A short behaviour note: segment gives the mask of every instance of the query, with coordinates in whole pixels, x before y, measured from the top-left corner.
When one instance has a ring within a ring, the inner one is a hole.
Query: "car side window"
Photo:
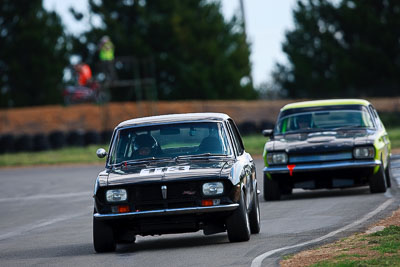
[[[373,115],[374,121],[375,121],[378,128],[382,128],[383,126],[383,125],[375,108],[371,105],[369,106],[371,111],[371,112]]]
[[[241,137],[237,128],[233,120],[229,119],[228,121],[231,129],[232,129],[235,145],[237,148],[238,154],[241,155],[243,154],[244,150],[244,148]]]

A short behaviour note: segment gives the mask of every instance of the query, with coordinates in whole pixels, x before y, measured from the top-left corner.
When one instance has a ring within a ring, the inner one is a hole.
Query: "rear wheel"
[[[281,194],[278,181],[275,180],[271,178],[268,178],[267,175],[264,175],[264,185],[263,189],[264,195],[264,199],[267,201],[275,200],[279,200],[281,196]]]
[[[116,244],[112,227],[104,222],[102,221],[96,220],[96,218],[93,218],[93,239],[94,247],[95,251],[99,253],[106,252],[110,252],[115,251],[116,247]]]
[[[371,175],[369,180],[370,190],[371,193],[381,193],[386,192],[386,188],[387,188],[385,171],[382,163],[381,165],[378,172],[375,174]]]
[[[250,227],[251,232],[252,234],[256,234],[260,232],[260,214],[259,201],[257,193],[257,187],[253,194],[253,198],[252,207],[249,213]]]
[[[237,242],[248,241],[250,238],[250,224],[243,192],[241,192],[240,200],[239,203],[239,207],[234,211],[232,215],[227,218],[226,223],[227,230],[228,236],[230,242]]]

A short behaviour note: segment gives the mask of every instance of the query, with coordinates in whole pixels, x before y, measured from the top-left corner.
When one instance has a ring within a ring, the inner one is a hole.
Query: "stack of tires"
[[[111,130],[99,132],[93,130],[87,131],[73,130],[68,132],[58,131],[54,131],[47,134],[42,133],[32,134],[33,135],[25,134],[16,135],[10,134],[6,134],[0,135],[0,154],[23,152],[32,152],[54,150],[60,149],[66,147],[82,147],[90,145],[107,144],[110,142],[112,134]]]

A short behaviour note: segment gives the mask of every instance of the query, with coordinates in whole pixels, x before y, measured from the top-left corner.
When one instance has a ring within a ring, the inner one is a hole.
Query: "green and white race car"
[[[391,150],[391,144],[384,126],[380,119],[376,110],[369,101],[357,99],[344,99],[340,100],[326,100],[299,102],[286,105],[281,109],[274,129],[263,130],[263,135],[270,138],[265,145],[263,155],[265,163],[264,174],[264,197],[267,201],[280,199],[282,194],[291,194],[294,188],[310,189],[331,188],[342,188],[369,185],[371,193],[383,193],[391,184],[390,162]]]

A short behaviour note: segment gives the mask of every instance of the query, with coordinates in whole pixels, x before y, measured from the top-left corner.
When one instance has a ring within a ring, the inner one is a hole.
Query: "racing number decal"
[[[191,166],[174,166],[170,167],[156,168],[143,169],[140,171],[140,175],[142,176],[147,175],[160,175],[164,173],[172,173],[185,172],[189,171],[190,167]]]

